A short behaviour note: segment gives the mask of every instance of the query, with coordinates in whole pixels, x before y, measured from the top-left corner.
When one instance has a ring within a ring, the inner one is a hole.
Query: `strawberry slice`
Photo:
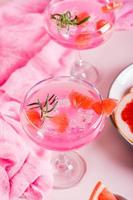
[[[95,102],[92,106],[92,109],[98,114],[102,114],[102,113],[109,116],[109,114],[110,116],[116,107],[118,102],[117,100],[106,98],[108,99],[105,99],[102,101]]]
[[[111,24],[107,21],[103,19],[102,19],[96,22],[96,29],[102,33],[106,32],[107,31],[111,28]]]
[[[72,106],[76,108],[88,109],[91,108],[91,107],[94,102],[94,100],[93,99],[78,92],[74,91],[72,91],[69,95],[69,99],[71,103]]]
[[[113,1],[109,3],[102,7],[102,12],[107,13],[115,9],[121,8],[123,5],[122,1],[120,0],[113,0]]]
[[[69,121],[67,115],[64,113],[60,113],[56,115],[51,118],[51,120],[55,125],[56,126],[58,131],[62,133],[65,132],[65,131],[67,128],[69,124]]]
[[[38,111],[31,109],[29,109],[26,113],[28,117],[28,118],[36,127],[40,128],[42,124],[42,122],[40,114]]]
[[[82,47],[86,47],[88,45],[89,41],[91,38],[91,37],[90,33],[86,31],[87,32],[83,32],[79,34],[75,37],[75,42],[77,46]]]

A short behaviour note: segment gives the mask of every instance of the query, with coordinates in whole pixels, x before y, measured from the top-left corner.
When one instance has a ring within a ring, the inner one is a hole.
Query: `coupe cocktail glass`
[[[101,97],[98,91],[94,86],[87,82],[77,78],[70,76],[61,76],[63,77],[50,78],[46,80],[41,81],[32,87],[27,93],[21,107],[21,122],[23,127],[25,131],[32,140],[39,145],[44,148],[54,151],[52,158],[52,164],[54,172],[54,188],[68,188],[73,186],[79,182],[83,176],[86,170],[86,166],[85,161],[75,152],[70,151],[76,149],[92,141],[99,134],[102,129],[104,125],[104,116],[95,112],[92,107],[93,102],[101,102]]]
[[[112,34],[113,28],[115,21],[115,16],[113,12],[114,11],[106,12],[101,8],[104,8],[102,3],[101,3],[96,0],[52,0],[48,5],[45,11],[44,16],[44,21],[45,27],[50,36],[58,43],[65,47],[72,48],[77,50],[81,50],[94,48],[101,45],[109,39]],[[96,68],[89,63],[81,59],[80,52],[72,68],[71,73],[72,75],[76,75],[77,77],[81,77],[87,80],[87,81],[95,83],[99,78],[98,72]]]

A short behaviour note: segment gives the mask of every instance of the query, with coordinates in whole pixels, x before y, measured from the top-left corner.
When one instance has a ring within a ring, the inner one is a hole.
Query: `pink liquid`
[[[63,0],[65,1],[60,1],[52,2],[48,8],[46,9],[45,16],[45,21],[47,30],[51,37],[59,43],[66,47],[78,49],[87,49],[96,47],[102,44],[103,43],[111,36],[112,30],[113,25],[115,20],[114,16],[112,12],[107,13],[103,13],[101,8],[102,6],[103,5],[97,2],[85,0],[84,1],[80,0],[66,0],[68,1]],[[70,11],[73,19],[75,16],[79,16],[82,13],[87,13],[87,16],[90,16],[90,19],[86,22],[81,25],[75,26],[69,26],[69,29],[65,27],[66,28],[61,28],[57,26],[57,24],[55,20],[51,19],[51,15],[55,14],[56,13],[62,14],[68,12],[66,11]],[[100,20],[104,20],[107,24],[101,28],[97,28],[97,24]]]
[[[32,139],[40,145],[46,148],[53,150],[59,150],[63,151],[77,148],[89,142],[94,139],[101,130],[103,126],[103,117],[95,113],[94,109],[88,109],[76,108],[72,106],[71,102],[69,97],[72,92],[77,92],[83,95],[87,96],[91,98],[95,101],[100,101],[100,98],[96,91],[86,83],[80,83],[73,80],[64,80],[62,79],[58,81],[56,79],[52,81],[46,81],[45,84],[36,87],[28,97],[24,105],[21,115],[21,121],[25,130]],[[42,103],[48,94],[55,94],[58,98],[58,103],[56,107],[50,114],[50,116],[55,116],[61,113],[66,115],[68,120],[68,124],[65,130],[61,133],[55,123],[52,122],[51,118],[45,119],[43,125],[39,128],[34,125],[27,116],[27,112],[29,108],[26,105],[35,102],[38,98]]]

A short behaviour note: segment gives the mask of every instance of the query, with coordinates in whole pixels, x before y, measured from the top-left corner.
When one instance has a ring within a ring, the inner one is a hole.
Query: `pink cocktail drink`
[[[115,22],[115,17],[113,12],[103,12],[102,6],[104,6],[102,4],[96,1],[82,0],[69,0],[59,1],[59,0],[54,2],[54,1],[50,3],[45,12],[45,22],[46,28],[51,37],[59,43],[66,47],[77,49],[88,49],[96,47],[100,45],[106,41],[110,36],[112,32],[112,28]]]
[[[25,131],[32,140],[42,147],[47,149],[61,152],[59,154],[53,153],[52,164],[54,171],[54,188],[62,189],[71,187],[78,183],[82,178],[86,170],[86,165],[83,159],[76,153],[69,151],[78,148],[88,143],[94,139],[102,129],[104,124],[104,116],[101,109],[99,113],[99,106],[97,111],[97,106],[101,101],[101,97],[99,93],[96,88],[87,82],[76,78],[71,76],[61,76],[63,77],[52,78],[42,81],[38,83],[30,89],[26,95],[23,103],[21,107],[21,122]]]
[[[66,151],[78,148],[87,143],[93,140],[99,133],[103,126],[103,115],[97,114],[93,108],[94,103],[102,100],[97,90],[91,85],[86,82],[70,77],[61,77],[47,80],[41,82],[32,89],[28,94],[26,98],[24,103],[23,108],[21,115],[21,120],[24,128],[30,137],[32,139],[40,145],[48,149],[62,151]]]

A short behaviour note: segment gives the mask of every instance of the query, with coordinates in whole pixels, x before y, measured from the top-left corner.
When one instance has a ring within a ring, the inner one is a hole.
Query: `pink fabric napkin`
[[[57,74],[64,74],[69,73],[69,69],[73,61],[73,53],[69,50],[62,47],[51,40],[45,31],[43,19],[43,14],[45,7],[49,0],[13,0],[12,2],[2,6],[0,9],[0,200],[17,200],[21,199],[36,200],[43,200],[47,199],[47,193],[52,185],[52,170],[49,162],[50,158],[49,153],[32,142],[30,140],[26,135],[23,130],[20,123],[19,114],[20,104],[23,100],[26,91],[35,83],[50,76]],[[124,16],[131,17],[128,28],[132,27],[132,16],[133,10],[131,6],[133,2],[125,0],[127,6],[122,11],[119,15],[120,24],[124,22],[122,19]]]
[[[19,116],[20,104],[23,100],[25,93],[33,84],[62,70],[64,70],[66,65],[71,65],[67,58],[67,57],[71,58],[70,51],[61,47],[49,39],[49,38],[45,31],[43,23],[43,11],[48,0],[28,0],[19,0],[0,7],[0,86],[0,161],[0,200],[17,200],[21,199],[36,200],[43,200],[47,199],[47,194],[52,185],[52,172],[49,160],[50,160],[50,153],[31,142],[24,132],[21,126]]]

